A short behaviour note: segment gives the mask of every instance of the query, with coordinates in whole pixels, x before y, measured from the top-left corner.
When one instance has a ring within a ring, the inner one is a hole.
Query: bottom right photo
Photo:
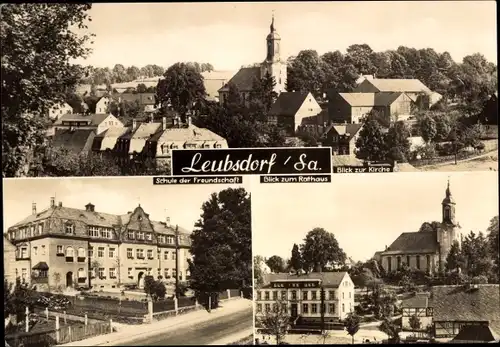
[[[252,187],[252,244],[254,259],[254,288],[255,344],[320,344],[491,343],[500,341],[500,325],[498,177],[497,172],[463,172],[437,173],[346,174],[333,176],[330,185],[256,185]]]

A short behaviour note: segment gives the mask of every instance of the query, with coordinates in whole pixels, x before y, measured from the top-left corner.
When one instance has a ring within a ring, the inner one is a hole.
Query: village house
[[[114,94],[111,100],[119,104],[122,102],[133,103],[137,103],[142,111],[147,114],[153,113],[158,110],[156,103],[156,98],[155,93],[123,93],[119,94]]]
[[[274,90],[278,95],[282,92],[286,90],[287,70],[286,61],[282,60],[280,55],[281,49],[281,39],[274,26],[274,16],[273,16],[269,34],[266,39],[267,43],[267,56],[263,63],[254,66],[241,68],[229,81],[226,85],[219,89],[219,101],[224,104],[229,92],[229,85],[234,85],[239,91],[244,102],[248,103],[250,98],[250,94],[253,89],[254,82],[259,81],[268,73],[276,82]]]
[[[156,123],[152,122],[146,123],[139,123],[134,119],[129,130],[119,137],[118,137],[114,153],[123,158],[128,158],[132,159],[133,157],[142,153],[145,148],[147,140],[149,139],[161,129],[162,125],[161,123]]]
[[[455,208],[456,204],[452,196],[449,181],[442,204],[442,220],[439,230],[402,233],[391,245],[378,255],[382,266],[386,272],[390,272],[398,270],[405,264],[410,268],[431,273],[437,273],[444,270],[446,262],[446,258],[454,242],[461,242],[460,226],[455,217]]]
[[[201,73],[203,77],[203,81],[206,91],[206,95],[205,99],[209,101],[214,101],[219,102],[219,89],[223,88],[229,81],[234,74],[234,71],[206,71]]]
[[[497,338],[500,334],[500,286],[497,284],[467,284],[465,285],[455,285],[435,286],[431,288],[431,297],[433,313],[433,330],[435,338],[452,338],[458,335],[464,327],[477,326],[487,327]]]
[[[356,141],[359,137],[359,134],[362,128],[363,124],[351,124],[347,123],[345,124],[332,124],[328,126],[322,136],[321,143],[322,141],[322,146],[328,146],[332,148],[333,155],[347,155],[354,156],[356,148]]]
[[[354,285],[347,272],[313,272],[307,274],[269,273],[264,275],[264,285],[255,291],[257,295],[256,304],[256,318],[262,317],[273,309],[274,305],[281,303],[289,314],[292,320],[296,321],[298,325],[317,325],[321,323],[321,311],[324,311],[325,323],[337,323],[354,310]]]
[[[113,101],[111,97],[107,96],[103,96],[101,97],[100,97],[96,104],[95,109],[95,113],[98,114],[108,114],[109,112],[109,108],[112,102]]]
[[[22,258],[18,257],[16,252],[16,248],[4,235],[3,239],[4,265],[4,280],[6,280],[10,283],[15,284],[16,279],[19,277],[22,279],[27,280],[29,265],[28,260],[21,260]]]
[[[304,118],[315,116],[319,114],[322,110],[320,106],[311,93],[305,92],[282,92],[272,106],[269,112],[269,122],[277,125],[286,131],[287,136],[294,136],[297,131],[299,130]]]
[[[145,275],[160,276],[168,280],[174,280],[176,275],[181,282],[189,278],[188,264],[190,240],[189,231],[171,224],[168,217],[163,221],[153,221],[140,205],[133,210],[122,215],[116,215],[97,211],[94,205],[90,203],[82,208],[72,208],[63,206],[62,202],[56,205],[55,198],[51,198],[49,207],[38,212],[35,203],[32,207],[32,214],[9,228],[5,236],[16,248],[16,270],[22,276],[26,275],[27,282],[36,286],[38,290],[52,291],[64,288],[92,287],[96,289],[117,288],[125,284],[136,284],[142,288]],[[176,235],[178,235],[178,246],[176,246]]]
[[[329,94],[328,110],[330,119],[333,123],[360,123],[370,114],[374,111],[388,124],[393,123],[399,120],[405,120],[409,118],[412,112],[411,107],[413,102],[409,96],[402,92],[363,92],[339,93],[332,91]]]
[[[428,109],[438,102],[442,97],[439,93],[433,92],[418,79],[389,79],[369,78],[365,78],[361,83],[354,88],[353,93],[379,93],[383,92],[388,93],[405,93],[420,109]]]
[[[54,121],[58,119],[64,115],[73,113],[73,108],[67,103],[65,102],[61,104],[57,104],[53,106],[49,109],[48,114],[49,119],[54,120]]]
[[[413,316],[417,316],[420,323],[420,330],[424,332],[427,328],[432,326],[432,321],[433,311],[432,306],[430,302],[430,293],[426,292],[418,292],[411,297],[403,300],[402,305],[402,329],[406,331],[413,331],[410,322]]]

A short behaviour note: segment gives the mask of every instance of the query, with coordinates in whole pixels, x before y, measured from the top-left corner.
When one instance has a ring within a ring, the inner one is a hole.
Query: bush
[[[472,278],[471,283],[476,284],[488,284],[488,277],[483,275],[479,275],[481,276],[476,276]]]

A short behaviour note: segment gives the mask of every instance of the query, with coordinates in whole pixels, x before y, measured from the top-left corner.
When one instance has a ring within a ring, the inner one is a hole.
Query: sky
[[[9,227],[30,215],[32,211],[32,202],[36,203],[38,212],[50,207],[50,198],[55,196],[56,204],[61,201],[64,206],[68,207],[85,209],[85,205],[90,202],[95,205],[95,211],[113,214],[124,214],[135,209],[139,203],[152,220],[165,221],[168,216],[171,223],[192,231],[195,223],[200,218],[202,204],[207,201],[211,194],[230,187],[246,187],[245,178],[242,185],[227,185],[223,184],[205,185],[152,185],[152,177],[132,177],[94,178],[47,178],[25,179],[3,179],[3,206],[4,232]]]
[[[263,61],[265,57],[266,40],[273,11],[275,15],[275,26],[282,39],[282,59],[295,55],[302,49],[316,49],[319,54],[337,50],[344,52],[349,45],[367,43],[376,51],[395,49],[401,45],[417,48],[433,48],[438,52],[448,51],[456,61],[461,61],[464,56],[479,52],[492,62],[497,62],[496,13],[496,1],[416,1],[364,2],[347,2],[180,3],[94,3],[90,13],[92,20],[88,30],[96,35],[92,55],[85,61],[77,62],[100,67],[112,67],[116,64],[143,66],[153,64],[167,67],[179,61],[193,61],[210,63],[218,70],[235,70],[242,66]]]
[[[441,206],[449,176],[452,195],[456,202],[456,219],[462,227],[462,233],[467,234],[472,230],[485,232],[491,219],[498,214],[498,176],[496,172],[459,172],[455,173],[427,172],[425,173],[356,174],[341,174],[333,175],[331,184],[318,183],[289,185],[285,184],[270,184],[252,185],[252,196],[253,254],[267,257],[278,255],[284,258],[289,258],[294,243],[301,244],[308,231],[316,227],[321,227],[334,234],[343,250],[355,261],[369,260],[376,251],[385,250],[401,233],[418,231],[422,222],[442,221]]]

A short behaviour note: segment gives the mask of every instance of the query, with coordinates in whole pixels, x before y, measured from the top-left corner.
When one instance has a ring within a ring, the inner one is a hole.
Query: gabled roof
[[[398,92],[391,92],[371,93],[355,92],[350,93],[339,93],[340,96],[352,106],[356,107],[367,106],[389,106],[400,97],[404,93]]]
[[[308,92],[282,92],[273,104],[270,110],[269,114],[277,116],[288,116],[292,117],[296,114],[307,98],[310,93]]]
[[[344,135],[348,135],[348,139],[351,140],[361,129],[363,125],[364,124],[358,123],[349,123],[347,124],[333,124],[329,125],[325,131],[325,133],[335,132],[334,133],[334,134],[344,136]]]
[[[290,282],[301,280],[321,280],[324,287],[329,287],[333,288],[339,287],[347,272],[324,272],[320,273],[316,272],[305,274],[296,275],[298,274],[280,273],[274,273],[264,274],[264,283],[269,284],[276,281],[292,281]]]
[[[52,143],[54,147],[63,147],[68,150],[77,153],[79,153],[85,150],[86,145],[92,145],[87,142],[94,138],[95,130],[91,129],[81,129],[69,130],[63,129],[65,130],[56,130],[52,138]]]
[[[430,304],[430,293],[416,293],[415,295],[407,299],[403,300],[402,305],[403,308],[426,308],[433,305]]]
[[[382,253],[385,255],[395,254],[418,253],[435,253],[438,249],[438,245],[436,235],[434,232],[406,232],[408,233],[403,233]]]
[[[155,93],[119,93],[121,94],[117,94],[113,95],[113,99],[116,100],[121,99],[121,101],[134,102],[138,101],[140,105],[144,106],[149,105],[155,105],[156,101],[156,97]]]
[[[496,284],[478,284],[476,289],[469,289],[465,286],[461,285],[447,286],[435,286],[431,288],[431,293],[433,312],[433,320],[437,322],[453,321],[474,322],[488,321],[491,328],[496,334],[500,334],[500,285]]]
[[[89,123],[90,126],[97,126],[102,123],[105,119],[109,117],[109,114],[92,114],[88,115],[76,114],[65,114],[67,115],[63,115],[53,124],[56,125],[62,125],[62,122],[75,121],[81,122],[85,121],[85,122]]]
[[[259,80],[261,76],[261,72],[260,67],[246,67],[240,69],[229,81],[226,85],[218,91],[229,91],[229,84],[234,84],[240,92],[245,92],[253,90],[253,84],[255,79]]]
[[[207,129],[197,127],[192,124],[188,126],[175,127],[171,125],[164,130],[161,130],[151,137],[150,142],[176,142],[183,141],[187,142],[200,141],[225,141],[225,139],[217,134]]]
[[[363,162],[359,159],[351,155],[333,155],[332,158],[332,166],[363,166]]]
[[[375,78],[373,79],[365,79],[364,83],[370,83],[381,92],[409,92],[418,93],[422,92],[431,94],[433,92],[418,79],[379,79]]]
[[[489,326],[485,325],[466,325],[461,328],[459,332],[451,342],[456,343],[463,341],[464,342],[491,342],[498,341],[500,338]]]

